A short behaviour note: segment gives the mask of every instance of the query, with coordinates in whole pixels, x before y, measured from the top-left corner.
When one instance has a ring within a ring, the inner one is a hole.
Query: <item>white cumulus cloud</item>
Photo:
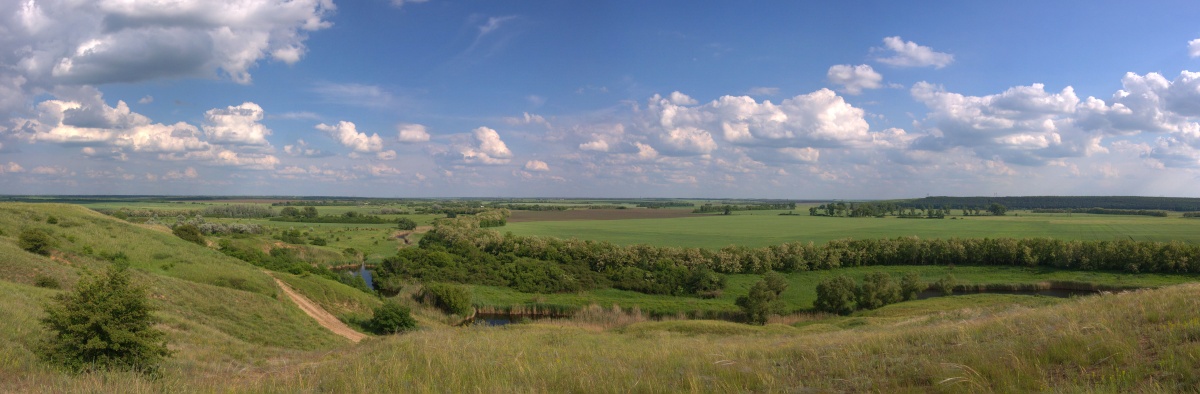
[[[365,133],[358,132],[354,123],[347,121],[341,121],[334,125],[329,125],[322,123],[315,126],[316,129],[326,132],[344,146],[351,149],[355,152],[364,153],[369,153],[382,152],[383,144],[382,138],[375,134],[368,135]]]
[[[827,78],[831,83],[842,86],[842,91],[847,94],[856,95],[867,89],[879,89],[882,85],[882,76],[878,73],[869,65],[863,64],[858,66],[844,65],[835,65],[830,67],[827,73]]]
[[[260,106],[252,102],[246,102],[237,106],[230,106],[224,109],[211,109],[205,113],[205,123],[202,127],[210,142],[221,144],[246,145],[266,146],[270,144],[265,137],[272,134],[271,130],[259,122],[264,119],[264,111]]]
[[[412,143],[425,142],[429,141],[431,136],[427,131],[425,126],[418,124],[398,124],[396,127],[398,134],[398,140],[403,143]]]
[[[877,61],[897,67],[923,67],[932,66],[939,69],[951,64],[954,60],[954,56],[948,53],[936,52],[932,48],[920,45],[911,41],[905,41],[899,36],[883,38],[884,48],[873,48],[874,51],[887,52],[889,56],[876,57]]]
[[[550,170],[548,164],[543,161],[537,160],[528,160],[525,165],[524,168],[529,171],[539,171],[544,172]]]

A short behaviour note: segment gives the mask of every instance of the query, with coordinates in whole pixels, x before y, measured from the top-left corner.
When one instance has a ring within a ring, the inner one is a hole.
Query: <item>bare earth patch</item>
[[[314,319],[322,326],[338,335],[342,336],[356,343],[367,337],[366,335],[352,329],[322,308],[303,296],[297,293],[288,285],[277,278],[274,278],[276,282],[288,297],[308,315]]]
[[[580,209],[561,211],[526,211],[518,210],[512,211],[508,222],[562,221],[589,220],[614,220],[637,219],[658,219],[697,216],[687,209],[643,209]]]

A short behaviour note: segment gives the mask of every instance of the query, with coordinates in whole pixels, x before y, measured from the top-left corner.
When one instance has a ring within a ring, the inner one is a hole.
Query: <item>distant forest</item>
[[[956,197],[937,196],[908,200],[894,200],[897,205],[907,208],[944,207],[955,209],[974,207],[986,207],[993,203],[1001,204],[1010,209],[1078,209],[1095,208],[1141,210],[1200,211],[1200,198],[1119,196],[1032,196],[1010,197]]]

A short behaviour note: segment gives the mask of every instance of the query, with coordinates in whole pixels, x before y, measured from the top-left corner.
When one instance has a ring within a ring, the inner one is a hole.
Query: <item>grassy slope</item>
[[[924,238],[1045,237],[1088,240],[1134,239],[1138,240],[1200,242],[1200,220],[1190,220],[1177,217],[1160,218],[1156,217],[1076,214],[1034,214],[1022,213],[1018,216],[990,217],[970,217],[960,220],[943,219],[939,220],[884,218],[839,218],[802,216],[777,216],[781,211],[741,211],[731,215],[700,215],[684,218],[587,221],[530,222],[512,223],[496,230],[521,235],[535,235],[610,241],[620,244],[652,243],[656,245],[713,248],[735,245],[759,247],[797,241],[821,243],[836,239],[852,238],[890,238],[915,235]]]
[[[48,369],[36,360],[31,349],[42,333],[37,321],[42,315],[42,307],[58,291],[33,287],[31,278],[42,275],[58,278],[65,288],[71,288],[80,276],[99,271],[111,263],[84,252],[90,246],[95,253],[121,251],[127,255],[137,282],[148,288],[175,356],[168,361],[165,369],[196,376],[226,376],[240,369],[271,364],[292,358],[301,359],[310,351],[334,349],[348,342],[325,330],[279,294],[271,278],[248,264],[181,240],[169,234],[114,220],[76,206],[43,204],[0,204],[0,282],[0,347],[0,387],[27,389],[52,387],[56,384],[76,384],[78,380]],[[22,229],[35,226],[52,230],[58,245],[52,259],[32,254],[16,248],[16,238]],[[52,215],[59,220],[57,225],[47,224],[46,219]]]
[[[251,389],[282,392],[315,387],[328,391],[448,392],[501,391],[538,392],[675,392],[809,391],[896,392],[1190,391],[1200,383],[1200,285],[1182,285],[1163,289],[1076,299],[1045,307],[1001,303],[922,315],[945,306],[933,306],[915,316],[885,308],[875,313],[889,313],[890,319],[822,333],[776,325],[760,328],[705,321],[639,323],[621,330],[597,332],[589,328],[550,323],[511,327],[421,332],[385,340],[322,364],[309,375],[282,375],[258,384]]]

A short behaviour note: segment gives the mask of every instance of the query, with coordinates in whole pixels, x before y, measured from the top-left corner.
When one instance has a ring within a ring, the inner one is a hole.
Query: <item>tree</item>
[[[951,274],[947,274],[945,277],[941,278],[933,283],[931,287],[946,296],[952,295],[955,288],[957,284],[956,278]]]
[[[855,294],[857,290],[857,286],[854,280],[844,275],[838,275],[838,276],[822,280],[817,286],[817,298],[813,305],[816,309],[821,311],[843,315],[847,315],[851,313],[855,310]]]
[[[902,277],[900,286],[903,300],[907,301],[917,299],[918,295],[928,287],[926,283],[922,281],[921,276],[916,272],[910,271]]]
[[[992,203],[988,208],[988,210],[992,215],[997,216],[1005,216],[1007,209],[1007,207],[998,203]]]
[[[857,304],[859,309],[875,309],[890,304],[898,302],[902,299],[901,288],[893,280],[890,275],[884,272],[874,272],[867,274],[857,292]]]
[[[407,307],[393,301],[385,301],[383,305],[375,309],[372,319],[368,322],[368,326],[376,333],[386,335],[398,333],[416,328],[417,324],[416,320],[411,315],[411,310]]]
[[[779,273],[770,272],[760,281],[754,284],[747,295],[739,297],[736,301],[736,305],[742,308],[750,323],[761,325],[765,324],[769,315],[782,314],[785,310],[785,305],[781,298],[781,293],[788,287]]]
[[[38,228],[29,228],[22,231],[18,237],[18,246],[22,249],[32,253],[47,256],[50,254],[50,250],[54,243],[53,237],[45,230]]]
[[[460,286],[442,283],[431,283],[426,285],[414,296],[419,300],[434,305],[448,314],[453,314],[461,316],[466,316],[470,314],[473,309],[470,292],[465,288]]]
[[[81,281],[73,292],[58,295],[46,308],[46,315],[40,322],[50,334],[39,346],[38,355],[46,361],[76,372],[90,370],[129,370],[145,373],[156,373],[159,362],[171,354],[166,345],[165,334],[152,326],[156,323],[145,289],[132,284],[130,274],[122,263],[111,267],[102,277]]]
[[[406,217],[401,217],[403,218],[398,219],[398,229],[403,230],[413,230],[417,227],[417,223],[411,219]]]
[[[192,224],[182,224],[174,227],[172,231],[174,235],[187,241],[195,243],[199,245],[205,246],[206,243],[202,233],[198,227]]]
[[[318,217],[318,212],[316,207],[310,206],[306,206],[300,211],[300,216],[304,218],[314,218]]]
[[[300,211],[294,207],[289,206],[282,209],[279,213],[280,216],[285,217],[295,217],[300,216]]]

